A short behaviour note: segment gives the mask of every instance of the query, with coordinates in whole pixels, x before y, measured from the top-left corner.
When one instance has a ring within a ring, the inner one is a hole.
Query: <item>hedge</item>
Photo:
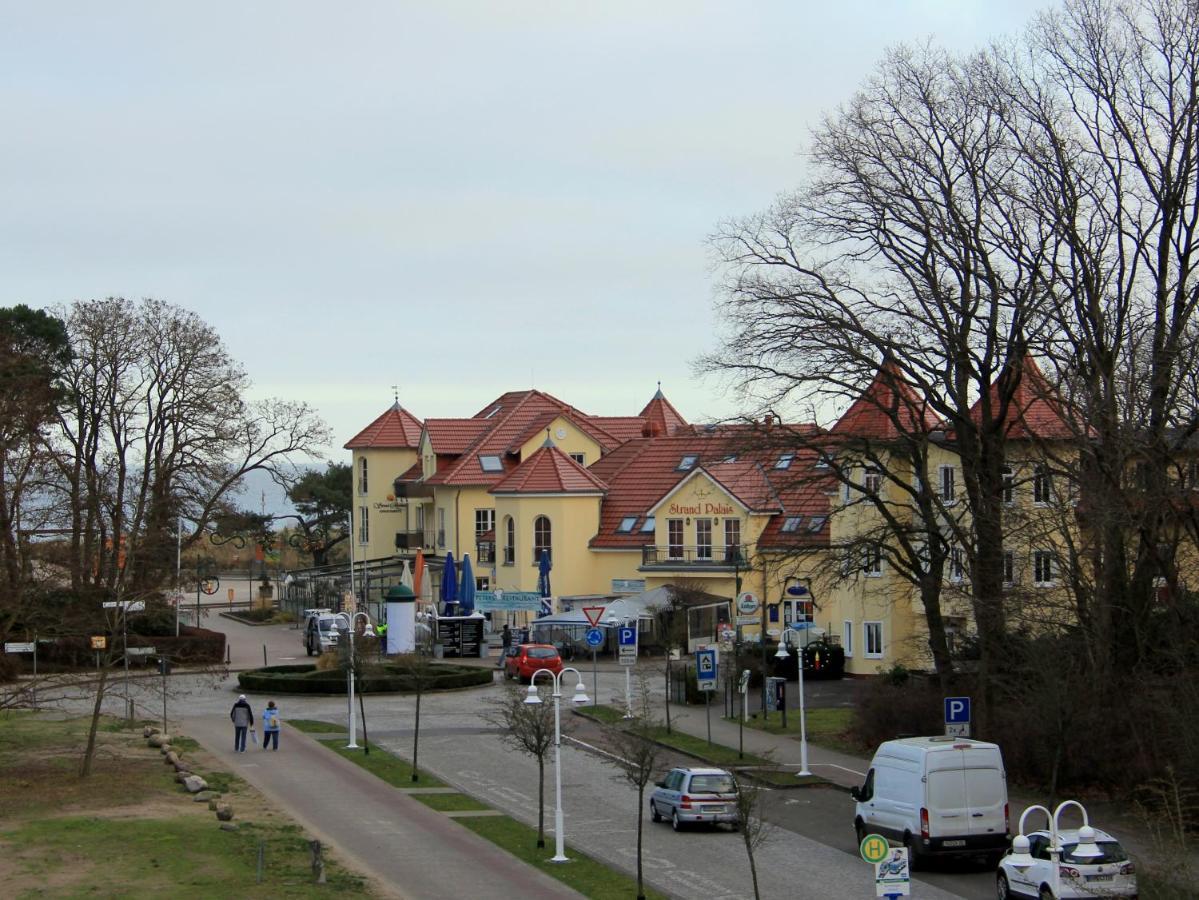
[[[225,637],[224,633],[183,625],[178,638],[173,635],[141,635],[130,632],[127,637],[129,647],[154,647],[155,657],[130,657],[130,666],[157,665],[157,655],[166,655],[176,664],[217,664],[225,662]],[[93,668],[95,664],[95,652],[90,645],[90,637],[69,636],[39,645],[39,660],[65,666]],[[116,641],[119,649],[120,635],[108,637],[110,642]]]
[[[345,694],[347,689],[346,675],[343,669],[318,671],[314,664],[264,667],[239,673],[238,680],[242,690],[265,693],[284,694]],[[476,686],[492,683],[494,670],[489,667],[462,666],[443,663],[430,663],[429,682],[424,689],[434,691]],[[359,678],[356,689],[364,693],[415,692],[415,687],[411,675],[403,666],[393,664],[372,670]]]

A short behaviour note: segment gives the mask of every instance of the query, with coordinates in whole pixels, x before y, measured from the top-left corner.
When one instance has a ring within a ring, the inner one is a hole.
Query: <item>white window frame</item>
[[[553,526],[550,517],[544,514],[538,514],[533,521],[533,565],[538,565],[540,561],[541,550],[547,550],[552,564],[553,556]],[[545,536],[549,539],[539,544],[538,526],[543,520]]]
[[[443,550],[446,546],[445,511],[444,506],[437,508],[437,547]]]
[[[883,659],[885,654],[883,621],[864,621],[863,626],[863,657],[869,659]],[[877,643],[877,649],[873,650],[871,648],[874,643],[871,638],[871,631],[876,631]]]
[[[368,459],[364,456],[359,459],[358,488],[358,495],[365,496],[368,492]]]
[[[1015,472],[1013,466],[1006,465],[1001,468],[1001,499],[1002,503],[1009,506],[1014,504],[1015,498]]]
[[[939,475],[939,495],[942,503],[949,504],[956,503],[956,474],[955,467],[951,465],[942,465],[938,467]]]
[[[853,658],[854,654],[854,624],[852,620],[843,620],[842,635],[842,646],[845,658]]]
[[[696,560],[711,560],[713,548],[713,522],[711,518],[695,518],[695,531],[696,535],[695,556]],[[706,535],[702,532],[706,531]]]
[[[951,547],[948,560],[950,581],[955,582],[961,582],[964,578],[964,556],[963,549],[958,546]]]
[[[1048,466],[1043,464],[1039,464],[1034,468],[1033,485],[1033,501],[1035,506],[1045,507],[1052,502],[1052,476]]]
[[[1052,550],[1046,549],[1041,549],[1033,551],[1033,563],[1034,585],[1038,587],[1049,587],[1056,584],[1055,575],[1054,554]],[[1042,578],[1046,574],[1049,578]]]
[[[579,465],[584,467],[586,466],[585,459],[585,452],[572,452],[568,454],[571,459]]]
[[[867,545],[864,549],[863,572],[865,576],[874,578],[881,577],[883,569],[883,556],[881,544],[873,543]]]
[[[365,545],[369,543],[369,507],[362,504],[359,508],[359,515],[358,532],[360,545]]]
[[[784,470],[789,469],[795,457],[795,454],[788,452],[780,455],[775,463],[774,468],[780,470]]]
[[[475,508],[475,534],[477,539],[486,532],[495,530],[495,512],[494,508]]]
[[[880,469],[876,467],[866,467],[863,472],[863,485],[866,493],[872,495],[877,495],[881,492],[882,484],[882,474]]]
[[[1002,558],[1003,562],[1003,584],[1006,586],[1013,586],[1016,582],[1015,555],[1013,550],[1004,550]]]

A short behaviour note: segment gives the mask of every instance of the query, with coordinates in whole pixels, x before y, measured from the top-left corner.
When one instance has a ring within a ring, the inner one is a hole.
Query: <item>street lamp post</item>
[[[1061,873],[1060,814],[1068,807],[1075,807],[1082,813],[1083,825],[1078,831],[1078,842],[1072,855],[1081,859],[1094,859],[1102,856],[1103,852],[1094,841],[1095,833],[1089,822],[1087,811],[1077,800],[1064,800],[1051,812],[1046,806],[1032,805],[1024,810],[1019,821],[1018,833],[1012,844],[1012,852],[1007,861],[1014,867],[1024,871],[1035,863],[1029,852],[1030,842],[1025,833],[1025,821],[1029,813],[1036,811],[1044,813],[1047,819],[1050,832],[1051,878],[1054,897],[1061,897]]]
[[[797,647],[798,663],[798,685],[800,726],[801,770],[797,774],[801,777],[806,777],[811,775],[808,765],[808,751],[806,737],[806,718],[804,680],[804,650],[802,645]],[[776,654],[776,658],[785,659],[789,656],[787,636],[794,631],[790,627],[783,632],[779,648]]]
[[[342,611],[336,614],[335,618],[345,618],[350,640],[349,663],[347,671],[348,687],[348,706],[349,742],[345,749],[359,749],[356,740],[356,718],[354,709],[355,667],[354,642],[355,625],[358,617],[362,616],[366,623],[366,627],[370,627],[370,618],[365,612],[356,612],[352,618]]]
[[[543,703],[536,689],[536,677],[546,672],[552,679],[555,716],[555,854],[551,861],[556,862],[566,862],[564,834],[564,816],[562,804],[561,775],[561,740],[560,717],[561,679],[568,672],[573,672],[576,678],[576,683],[572,700],[576,704],[584,704],[588,702],[581,673],[573,667],[565,667],[561,672],[555,673],[548,669],[538,669],[531,677],[525,704],[536,705]]]

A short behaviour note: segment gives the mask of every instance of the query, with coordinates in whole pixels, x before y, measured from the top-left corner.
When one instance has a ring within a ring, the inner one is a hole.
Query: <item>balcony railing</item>
[[[746,568],[744,547],[738,546],[729,547],[700,545],[692,546],[670,544],[668,545],[646,545],[642,547],[643,556],[642,565],[666,568],[679,567],[695,568],[706,567],[734,569],[738,567]]]

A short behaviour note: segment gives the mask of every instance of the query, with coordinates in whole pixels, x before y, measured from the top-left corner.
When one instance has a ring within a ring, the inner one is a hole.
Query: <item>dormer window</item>
[[[722,463],[735,463],[738,458],[736,454],[730,454],[723,458]]]
[[[814,466],[814,468],[819,469],[828,469],[830,466],[829,460],[825,457],[821,456],[817,461]]]
[[[637,516],[629,516],[621,519],[620,523],[616,529],[617,533],[632,533],[638,518]]]
[[[781,531],[785,533],[793,533],[798,531],[802,520],[802,516],[793,516],[785,519],[781,527]]]
[[[499,455],[488,455],[480,454],[478,458],[481,467],[484,472],[499,472],[503,471],[502,461]]]
[[[775,469],[784,470],[789,469],[794,459],[795,453],[783,453],[777,460],[774,467]]]
[[[641,533],[654,532],[656,528],[656,517],[651,515],[646,517],[640,529]]]
[[[675,471],[689,471],[694,468],[698,461],[698,455],[689,454],[682,457]]]
[[[817,532],[822,529],[827,519],[825,516],[815,516],[810,519],[807,530],[810,532]]]

